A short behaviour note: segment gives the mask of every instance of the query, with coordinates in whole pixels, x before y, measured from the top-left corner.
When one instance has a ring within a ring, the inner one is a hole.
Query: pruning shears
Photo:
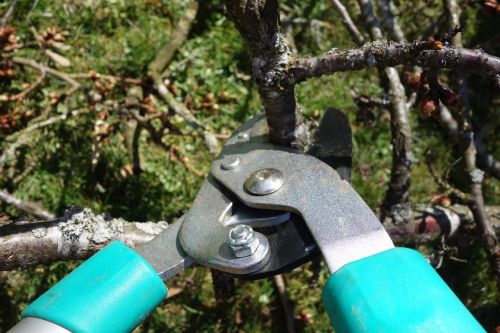
[[[326,112],[317,132],[316,139],[308,153],[301,153],[290,148],[269,144],[265,117],[258,117],[243,125],[226,143],[220,155],[213,161],[210,172],[188,212],[156,238],[134,250],[117,241],[109,244],[29,305],[23,312],[23,320],[8,332],[14,333],[37,332],[95,332],[131,332],[167,296],[167,288],[163,281],[195,264],[231,273],[243,279],[257,279],[291,270],[321,253],[332,275],[323,289],[322,299],[335,332],[486,332],[429,264],[424,257],[414,250],[395,247],[379,220],[349,183],[352,150],[350,128],[341,111],[330,110]]]

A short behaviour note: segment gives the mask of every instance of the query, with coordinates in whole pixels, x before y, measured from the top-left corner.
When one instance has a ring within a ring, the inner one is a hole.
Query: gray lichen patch
[[[59,224],[58,228],[62,233],[64,239],[70,242],[78,242],[85,231],[87,234],[87,241],[92,244],[102,244],[116,237],[118,234],[123,232],[123,221],[119,220],[115,220],[107,221],[104,217],[104,215],[95,215],[89,208],[74,208],[65,212],[64,216],[65,221]]]
[[[146,234],[153,235],[157,235],[168,227],[168,223],[163,221],[161,221],[157,223],[150,223],[152,222],[147,223],[143,223],[135,222],[134,225],[136,228]]]
[[[40,227],[32,229],[32,233],[35,238],[40,238],[44,237],[47,233],[47,229],[44,227]]]

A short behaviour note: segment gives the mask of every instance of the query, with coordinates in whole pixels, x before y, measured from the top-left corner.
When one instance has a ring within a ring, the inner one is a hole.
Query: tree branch
[[[39,71],[43,76],[46,73],[58,78],[66,82],[72,86],[72,91],[75,91],[81,88],[81,84],[75,80],[67,74],[59,71],[47,66],[40,64],[33,60],[20,57],[12,57],[12,61],[17,64],[31,67]]]
[[[15,10],[19,2],[19,0],[13,0],[8,9],[2,18],[2,19],[0,22],[0,28],[1,28],[5,27],[10,17],[11,17]]]
[[[500,58],[485,53],[479,50],[473,50],[461,48],[447,47],[440,49],[434,49],[425,41],[416,41],[412,43],[402,42],[389,42],[382,40],[367,43],[359,48],[343,51],[328,52],[320,56],[307,58],[299,58],[292,62],[289,69],[293,82],[301,82],[310,78],[338,72],[358,70],[374,67],[382,68],[400,65],[407,65],[438,69],[438,68],[466,71],[479,74],[493,80],[496,86],[500,88]]]
[[[392,38],[397,41],[405,41],[404,33],[401,28],[393,14],[393,8],[394,6],[391,0],[377,0],[377,5],[382,15],[382,21],[383,25],[389,32]]]
[[[292,146],[300,150],[305,148],[308,143],[308,134],[302,120],[302,111],[296,100],[294,89],[294,82],[289,82],[287,69],[290,63],[290,52],[284,36],[281,31],[280,26],[277,0],[248,1],[244,0],[226,0],[226,7],[227,15],[241,34],[247,45],[251,58],[254,77],[265,109],[271,140],[278,144]]]
[[[200,129],[204,136],[206,146],[212,152],[218,151],[218,142],[214,134],[194,116],[186,106],[176,100],[174,95],[169,91],[163,81],[163,72],[171,62],[177,51],[186,40],[199,8],[198,1],[193,1],[184,12],[178,22],[168,42],[162,47],[148,67],[148,75],[152,80],[155,88],[158,93],[163,99],[172,111],[184,119],[188,125],[194,129]]]
[[[404,222],[408,222],[411,216],[410,197],[409,189],[410,185],[410,167],[414,160],[411,150],[411,130],[409,119],[406,94],[398,72],[394,67],[387,67],[379,71],[382,85],[391,102],[389,110],[391,115],[392,156],[391,177],[388,189],[382,207],[381,215],[383,220],[387,216],[391,217],[395,223]],[[373,8],[370,0],[359,0],[358,2],[361,9],[361,13],[372,40],[382,39],[383,35],[379,23],[373,11]]]
[[[481,235],[482,239],[490,265],[498,287],[500,287],[500,243],[486,211],[483,194],[482,185],[484,172],[478,168],[476,162],[477,154],[472,123],[472,109],[469,102],[468,91],[465,79],[462,73],[455,75],[456,86],[460,92],[461,102],[457,107],[456,113],[458,120],[460,130],[460,141],[463,151],[463,156],[465,164],[465,173],[469,183],[469,188],[472,198],[469,207],[474,217],[474,220]],[[455,29],[459,24],[459,19],[461,11],[455,0],[445,0],[444,2],[449,18],[450,28]],[[461,34],[456,34],[453,38],[452,43],[457,47],[463,47]],[[499,70],[492,73],[500,80]]]
[[[61,218],[45,221],[36,222],[20,221],[0,227],[0,271],[26,268],[59,260],[78,260],[87,258],[111,241],[119,240],[132,248],[149,241],[169,226],[166,222],[151,222],[143,223],[126,221],[120,218],[110,218],[104,215],[96,215],[87,208],[74,208],[66,211]]]
[[[118,240],[134,248],[149,241],[169,226],[166,222],[129,222],[121,218],[111,218],[103,214],[97,215],[87,208],[73,208],[66,211],[62,217],[53,220],[32,222],[22,221],[0,226],[0,271],[23,269],[60,260],[81,260],[87,258],[113,240]],[[460,206],[456,205],[446,209],[430,207],[413,213],[412,222],[404,225],[386,224],[386,228],[395,243],[401,245],[431,243],[439,239],[441,235],[453,236],[460,233],[463,228],[473,228],[472,213],[466,206]],[[500,232],[500,206],[495,206],[487,207],[486,211],[496,230]],[[467,236],[473,237],[474,233],[470,231]]]
[[[363,44],[365,39],[357,27],[354,23],[349,13],[345,7],[340,0],[330,0],[340,15],[343,24],[351,36],[354,42],[359,46]]]
[[[39,218],[50,220],[55,218],[55,215],[45,210],[37,204],[33,202],[28,201],[24,201],[14,196],[6,191],[0,190],[0,201],[3,201],[8,204],[13,206],[18,209],[28,214],[35,216]]]

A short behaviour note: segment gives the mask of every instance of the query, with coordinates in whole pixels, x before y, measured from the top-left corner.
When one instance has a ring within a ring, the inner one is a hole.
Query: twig
[[[41,128],[46,127],[58,122],[66,120],[70,116],[76,116],[84,112],[83,111],[76,110],[67,113],[69,114],[64,114],[55,116],[44,121],[34,123],[21,130],[14,133],[6,137],[4,141],[9,141],[11,142],[17,140],[18,137],[24,136],[28,133]]]
[[[453,194],[467,204],[470,203],[471,199],[470,195],[467,194],[453,187],[441,177],[437,173],[432,158],[432,154],[430,150],[425,151],[425,161],[429,171],[434,180],[438,185],[441,189],[449,193]]]
[[[170,148],[170,155],[172,159],[178,160],[190,171],[194,174],[199,177],[205,177],[208,175],[204,172],[200,171],[194,167],[190,162],[189,164],[189,159],[186,157],[181,155],[181,148],[173,145]]]
[[[6,191],[0,190],[0,200],[28,214],[44,219],[50,220],[55,218],[55,215],[45,210],[37,204],[29,201],[25,201],[18,198],[14,196]]]
[[[287,329],[288,333],[295,333],[294,314],[293,306],[290,301],[282,273],[277,275],[273,276],[274,285],[278,293],[279,298],[281,303],[283,312],[285,317]]]
[[[66,82],[72,86],[71,92],[77,90],[81,88],[81,84],[72,78],[67,74],[59,71],[47,66],[41,64],[33,60],[25,58],[19,57],[12,57],[12,61],[17,64],[31,67],[38,70],[42,73],[46,73],[58,78]]]
[[[123,82],[127,84],[133,84],[138,85],[142,84],[145,80],[135,78],[123,77],[111,75],[104,74],[93,71],[88,72],[90,73],[73,73],[67,74],[69,78],[70,77],[76,79],[90,79],[92,80],[101,79],[113,82]]]
[[[382,20],[383,25],[389,32],[392,38],[397,41],[405,41],[405,37],[403,32],[394,15],[393,10],[393,5],[392,1],[388,0],[378,0],[376,1],[382,15]]]
[[[475,144],[480,165],[483,167],[486,172],[500,180],[500,162],[491,154],[487,150],[484,144],[484,138],[486,130],[486,126],[484,126],[476,133],[475,140]]]
[[[162,77],[162,73],[171,61],[179,48],[185,42],[197,13],[198,9],[198,2],[194,1],[185,11],[181,17],[170,39],[160,50],[153,61],[148,65],[148,75],[152,80],[156,90],[172,111],[184,119],[189,126],[195,129],[200,129],[204,135],[205,143],[210,152],[214,152],[218,151],[218,141],[210,130],[200,122],[196,118],[186,106],[176,100],[174,95],[170,92],[164,83]]]
[[[342,22],[351,36],[355,43],[359,46],[363,44],[365,39],[354,23],[349,13],[345,7],[340,0],[330,0],[336,9],[339,13],[341,17]]]
[[[16,160],[16,152],[18,148],[29,143],[34,141],[33,131],[46,127],[58,122],[63,121],[70,116],[76,116],[80,114],[85,113],[85,111],[81,111],[75,110],[62,115],[52,117],[44,121],[37,122],[32,124],[21,130],[16,132],[5,138],[5,142],[13,142],[3,150],[2,155],[0,155],[0,169],[10,161]]]
[[[148,65],[148,76],[155,78],[161,75],[164,70],[169,64],[178,50],[186,40],[194,20],[197,14],[199,6],[198,1],[193,1],[186,9],[183,13],[176,26],[168,43],[164,45],[156,55],[153,61]]]
[[[473,72],[484,76],[493,80],[496,85],[500,88],[500,58],[485,53],[479,50],[473,50],[456,47],[445,47],[441,49],[434,49],[425,41],[416,41],[412,43],[402,42],[389,42],[380,40],[364,44],[359,48],[343,51],[328,52],[320,56],[296,59],[289,67],[293,82],[301,82],[308,79],[338,72],[358,70],[374,67],[382,68],[400,65],[411,65],[437,69],[441,68]]]
[[[15,95],[0,95],[0,101],[17,101],[22,99],[37,88],[44,80],[46,76],[45,75],[45,71],[43,70],[42,69],[41,74],[37,80],[34,83],[30,84],[28,88]]]
[[[13,0],[8,9],[1,20],[0,27],[5,27],[10,17],[11,17],[15,10],[19,2],[19,0]]]

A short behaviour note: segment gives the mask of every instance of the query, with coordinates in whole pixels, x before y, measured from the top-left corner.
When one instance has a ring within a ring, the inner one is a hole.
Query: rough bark
[[[0,227],[0,270],[9,270],[22,269],[59,260],[74,260],[85,259],[113,240],[118,240],[132,248],[149,241],[169,226],[166,222],[149,222],[145,223],[135,222],[128,222],[120,218],[110,218],[104,215],[96,215],[86,208],[74,208],[65,212],[62,217],[52,220],[35,222],[19,221]]]
[[[490,78],[496,86],[500,88],[500,58],[485,53],[480,50],[474,50],[457,47],[448,47],[440,49],[435,49],[425,41],[415,41],[411,43],[403,42],[390,42],[383,40],[377,40],[366,44],[359,48],[343,51],[331,51],[319,56],[313,57],[296,59],[290,66],[289,70],[292,75],[293,82],[301,82],[308,79],[338,72],[358,70],[375,67],[383,68],[400,65],[408,65],[436,69],[450,69],[471,72]]]
[[[251,57],[253,73],[265,110],[271,139],[275,143],[294,147],[302,150],[308,145],[308,133],[302,121],[301,109],[296,100],[294,89],[294,82],[289,82],[287,69],[290,63],[290,52],[280,26],[277,0],[262,0],[256,1],[234,0],[226,0],[226,7],[227,15],[234,24],[244,39]]]

